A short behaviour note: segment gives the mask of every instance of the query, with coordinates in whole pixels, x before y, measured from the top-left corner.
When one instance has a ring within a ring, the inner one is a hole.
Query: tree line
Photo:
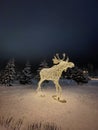
[[[15,81],[17,81],[21,84],[32,84],[32,79],[38,80],[40,79],[39,74],[40,70],[43,68],[47,68],[49,67],[47,62],[45,60],[39,64],[39,66],[37,70],[36,71],[36,75],[33,74],[31,70],[32,70],[31,67],[32,67],[30,63],[31,62],[27,62],[24,67],[21,71],[18,71],[16,70],[15,61],[14,59],[10,59],[6,65],[2,71],[1,69],[0,76],[0,84],[7,86],[11,86],[13,85]],[[74,80],[77,84],[84,83],[88,83],[89,79],[88,71],[85,71],[81,69],[76,66],[77,67],[71,68],[73,69],[68,69],[67,72],[66,72],[62,74],[62,78],[66,79],[70,79],[69,80],[71,79]]]

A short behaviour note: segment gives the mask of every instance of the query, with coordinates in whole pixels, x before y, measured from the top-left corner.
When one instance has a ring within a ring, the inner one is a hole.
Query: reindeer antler
[[[67,54],[63,53],[63,58],[61,59],[60,58],[58,53],[56,53],[56,56],[58,60],[62,60],[64,60],[66,55]]]
[[[60,59],[60,58],[58,53],[56,53],[56,56],[59,61]]]
[[[52,58],[54,64],[58,64],[59,62],[59,60],[54,56],[53,60]]]
[[[54,58],[52,59],[54,64],[58,64],[60,61],[59,54],[57,52],[55,57],[54,55]]]
[[[69,57],[67,57],[66,62],[70,61],[69,60]]]
[[[56,57],[55,55],[53,59],[52,59],[54,64],[57,64],[62,60],[64,61],[65,59],[66,54],[64,53],[63,52],[63,57],[61,60],[60,58],[58,53],[56,53]],[[69,60],[69,58],[67,56],[66,62],[70,61]]]
[[[66,60],[65,59],[66,54],[64,53],[63,52],[63,56],[62,60]]]
[[[63,55],[63,59],[61,60],[65,60],[65,58],[66,54],[64,52]],[[69,60],[69,57],[67,56],[66,62],[70,61]]]

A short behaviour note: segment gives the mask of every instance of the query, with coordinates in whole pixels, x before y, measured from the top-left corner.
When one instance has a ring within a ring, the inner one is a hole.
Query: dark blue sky
[[[0,59],[6,59],[10,57],[14,57],[21,60],[24,59],[30,59],[33,61],[38,60],[40,61],[45,58],[48,59],[48,57],[51,59],[56,52],[61,53],[65,52],[74,62],[83,64],[90,63],[98,65],[98,4],[97,0],[47,0],[49,1],[43,0],[2,0],[0,3]]]

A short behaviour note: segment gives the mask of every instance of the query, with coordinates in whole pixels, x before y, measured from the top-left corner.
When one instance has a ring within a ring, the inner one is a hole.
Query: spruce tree
[[[77,67],[73,67],[75,68],[68,69],[66,73],[65,74],[65,78],[68,79],[72,79],[78,83],[76,84],[79,84],[88,83],[89,79],[88,72],[87,71],[83,71],[83,70]]]
[[[20,83],[23,84],[31,84],[32,83],[32,79],[31,66],[29,62],[27,62],[24,69],[22,71],[20,78]]]
[[[15,78],[15,68],[14,59],[13,59],[9,60],[9,61],[6,66],[4,70],[1,74],[1,84],[3,84],[7,86],[12,86],[12,84]]]

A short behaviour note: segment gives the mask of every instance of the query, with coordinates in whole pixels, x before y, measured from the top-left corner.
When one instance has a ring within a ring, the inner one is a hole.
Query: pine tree
[[[15,78],[15,68],[14,59],[11,59],[7,64],[4,70],[1,74],[1,84],[3,84],[7,86],[12,86],[12,84]]]
[[[22,71],[20,78],[20,83],[23,84],[31,84],[33,82],[31,81],[32,79],[31,66],[29,62],[27,62],[24,69]]]
[[[89,79],[88,72],[87,71],[83,71],[83,70],[77,67],[73,67],[75,68],[70,69],[69,68],[65,74],[66,75],[65,78],[68,79],[72,79],[78,83],[76,84],[84,83],[88,83]]]

